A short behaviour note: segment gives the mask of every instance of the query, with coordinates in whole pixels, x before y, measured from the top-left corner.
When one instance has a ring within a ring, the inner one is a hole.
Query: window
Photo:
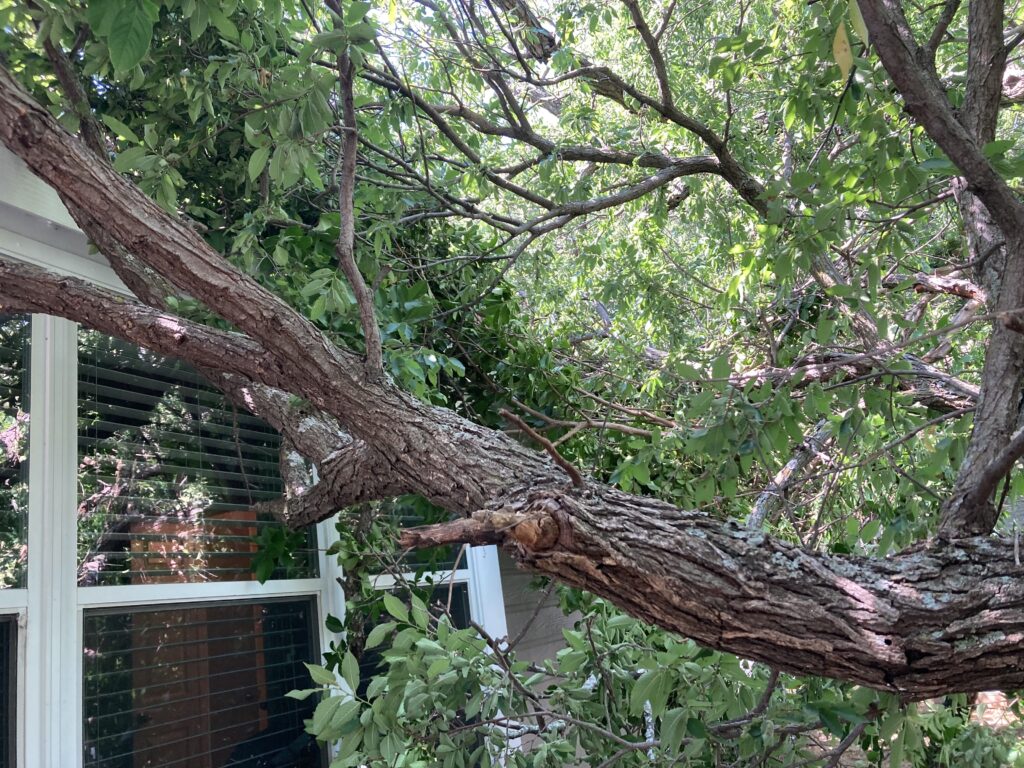
[[[28,440],[29,418],[28,404],[29,384],[28,372],[30,324],[29,318],[25,316],[0,315],[0,588],[25,586],[25,567],[27,554],[26,529],[28,509]]]
[[[232,768],[268,766],[279,768],[318,768],[323,760],[315,741],[304,732],[303,720],[311,715],[313,701],[300,702],[285,696],[289,690],[308,686],[308,674],[302,662],[314,662],[318,654],[313,642],[316,606],[308,599],[134,609],[91,610],[85,615],[83,636],[84,768]]]
[[[13,768],[16,764],[15,754],[16,734],[16,701],[15,688],[17,669],[17,623],[13,616],[0,617],[0,768]]]
[[[187,365],[93,331],[79,332],[79,502],[78,513],[79,585],[229,581],[254,578],[250,567],[260,531],[280,525],[268,514],[254,511],[255,504],[278,497],[283,489],[278,473],[279,437],[270,427],[230,402]],[[279,569],[271,578],[307,578],[317,576],[315,539],[309,539],[291,569]]]

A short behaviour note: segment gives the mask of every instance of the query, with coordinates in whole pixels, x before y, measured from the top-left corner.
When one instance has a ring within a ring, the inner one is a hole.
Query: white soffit
[[[80,230],[54,190],[30,171],[21,159],[0,144],[0,250],[17,259],[31,262],[61,274],[77,277],[123,292],[128,291],[107,263],[103,256],[90,248],[87,237]]]

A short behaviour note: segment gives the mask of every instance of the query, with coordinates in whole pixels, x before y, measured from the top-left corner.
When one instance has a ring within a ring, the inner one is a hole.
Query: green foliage
[[[373,293],[388,375],[414,396],[499,428],[498,409],[512,408],[553,441],[568,460],[612,484],[721,517],[743,516],[804,440],[823,423],[830,441],[827,456],[787,491],[785,509],[768,523],[773,534],[836,553],[884,557],[930,534],[964,453],[971,418],[944,418],[900,388],[908,373],[902,353],[930,353],[964,304],[953,296],[921,302],[910,276],[959,266],[970,260],[959,218],[945,193],[953,167],[908,118],[866,42],[857,2],[681,3],[660,41],[676,105],[727,139],[734,160],[764,184],[762,216],[716,175],[689,176],[685,201],[670,202],[681,188],[669,185],[574,222],[523,249],[499,224],[544,213],[496,182],[492,169],[523,167],[506,179],[555,205],[590,202],[650,177],[650,158],[704,156],[710,150],[696,135],[598,80],[567,76],[589,62],[608,65],[643,93],[658,93],[649,56],[624,5],[574,0],[543,3],[543,29],[524,27],[519,51],[504,44],[497,21],[479,20],[472,63],[449,40],[449,25],[467,23],[450,3],[343,3],[343,17],[290,0],[106,0],[31,8],[0,1],[0,58],[71,131],[82,117],[60,94],[42,40],[71,51],[108,138],[113,164],[167,209],[192,220],[213,246],[347,348],[360,349],[363,341],[354,295],[336,266],[338,118],[335,61],[348,52],[364,76],[355,86],[362,162],[356,193],[357,263]],[[505,654],[437,609],[428,575],[452,556],[446,550],[399,562],[393,544],[399,522],[443,520],[423,499],[403,499],[374,507],[365,527],[356,510],[343,518],[335,548],[346,579],[345,642],[336,642],[312,678],[333,693],[318,704],[310,731],[342,743],[335,765],[599,765],[629,744],[643,744],[652,719],[658,745],[626,749],[618,764],[689,765],[825,762],[814,742],[834,745],[858,727],[857,746],[873,765],[1015,765],[1023,759],[1009,736],[967,721],[953,704],[912,709],[872,692],[824,680],[784,678],[754,717],[771,672],[645,625],[582,593],[561,592],[565,609],[577,618],[558,657],[540,665]],[[522,102],[543,147],[519,141],[510,127],[508,94],[496,92],[489,68],[515,68],[544,33],[555,40],[547,65],[528,60],[551,84]],[[859,311],[899,353],[814,381],[812,366],[863,349],[850,317]],[[975,384],[984,353],[984,329],[960,328],[942,366],[950,374]],[[959,13],[937,58],[952,100],[963,101],[964,12]],[[264,532],[254,569],[261,579],[288,561],[298,541],[273,528]],[[1008,117],[986,152],[1009,179],[1022,174],[1017,135]],[[411,98],[381,84],[392,64],[417,95],[452,119],[445,134]],[[383,654],[382,672],[360,692],[353,662],[364,646]],[[577,147],[632,154],[630,163],[591,163],[566,158]],[[822,256],[836,264],[844,280],[827,288],[809,282],[809,269]],[[415,577],[391,594],[374,589],[382,564]],[[510,752],[507,733],[522,725],[536,744],[530,751]],[[224,325],[184,297],[171,307],[188,318]],[[833,59],[837,30],[848,30],[849,61]],[[912,23],[923,28],[933,11],[908,8]],[[10,430],[19,405],[6,404],[0,430]],[[665,4],[641,2],[646,19],[659,19]],[[23,503],[8,482],[0,500]],[[1018,478],[1009,490],[1010,504],[1024,493]]]

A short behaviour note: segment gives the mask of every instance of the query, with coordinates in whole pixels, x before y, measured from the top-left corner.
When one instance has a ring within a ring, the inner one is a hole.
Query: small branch
[[[710,725],[709,729],[717,735],[727,738],[732,738],[739,735],[743,726],[751,722],[766,712],[780,679],[780,673],[778,669],[772,668],[764,689],[758,702],[748,713],[738,718]]]
[[[358,136],[354,105],[353,87],[354,67],[347,53],[342,53],[338,61],[342,108],[342,131],[339,190],[340,229],[336,250],[341,270],[345,275],[353,291],[359,312],[366,348],[365,358],[367,374],[372,378],[380,377],[382,370],[382,343],[375,315],[373,297],[356,263],[354,251],[355,234],[354,213],[354,193]]]
[[[1016,431],[1000,453],[987,464],[978,478],[974,487],[966,493],[962,503],[967,506],[979,506],[985,504],[993,494],[1000,480],[1009,473],[1015,463],[1024,453],[1024,426]]]
[[[43,47],[52,65],[56,76],[79,122],[81,137],[87,147],[103,161],[110,162],[102,127],[92,111],[84,86],[71,61],[63,49],[51,42],[49,36],[44,36]],[[27,7],[37,10],[41,10],[35,2],[26,2]]]
[[[439,524],[406,528],[401,531],[398,543],[402,549],[419,549],[452,544],[468,544],[476,546],[504,543],[509,526],[497,524],[493,518],[470,517],[462,518]]]
[[[556,447],[547,439],[534,430],[519,417],[506,409],[502,409],[498,412],[501,416],[514,424],[531,438],[542,446],[559,467],[563,469],[570,478],[574,487],[579,488],[584,486],[584,480],[579,471],[559,453]]]
[[[531,614],[514,639],[510,640],[507,644],[507,652],[512,651],[525,637],[536,620],[552,592],[557,582],[550,579],[547,585],[542,592],[533,609]]]
[[[751,530],[760,530],[781,504],[787,489],[796,475],[802,472],[814,463],[832,437],[832,424],[824,419],[817,423],[813,432],[807,436],[784,467],[775,475],[767,488],[759,495],[751,512],[746,521],[747,528]]]
[[[945,0],[942,12],[939,19],[930,36],[928,41],[922,51],[933,69],[935,65],[935,56],[938,49],[942,43],[947,31],[957,12],[961,4],[961,0]]]
[[[659,86],[659,90],[662,102],[665,107],[671,109],[673,104],[670,81],[665,60],[657,41],[646,21],[639,7],[637,0],[623,0],[630,13],[631,18],[647,49],[653,65]]]

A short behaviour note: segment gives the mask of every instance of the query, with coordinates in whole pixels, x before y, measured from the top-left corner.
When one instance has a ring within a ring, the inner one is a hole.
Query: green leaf
[[[348,685],[350,691],[355,692],[358,688],[360,676],[359,663],[355,657],[350,651],[346,651],[343,657],[341,667],[342,677]]]
[[[376,37],[376,29],[371,23],[361,23],[351,26],[346,30],[349,38],[352,43],[366,42],[372,40]]]
[[[377,625],[370,631],[366,639],[365,648],[370,649],[378,647],[389,634],[396,628],[397,624],[393,622],[386,622]]]
[[[124,73],[136,66],[147,53],[152,40],[153,22],[140,3],[133,3],[121,8],[112,23],[108,43],[111,62],[117,72]]]
[[[237,28],[233,22],[226,16],[216,4],[212,4],[208,6],[209,17],[211,21],[220,33],[223,38],[236,43],[239,39],[239,33]]]
[[[686,733],[687,717],[687,711],[683,708],[678,708],[667,711],[661,721],[660,737],[662,746],[671,753],[677,753]]]
[[[359,701],[353,698],[349,698],[339,705],[331,718],[328,726],[332,733],[336,733],[359,715],[362,707]]]
[[[349,36],[343,28],[339,30],[332,30],[320,33],[314,36],[310,42],[314,50],[319,49],[338,51],[343,51],[349,44]]]
[[[892,744],[889,755],[889,768],[904,768],[904,759],[905,743],[907,730],[905,727],[899,734]]]
[[[446,655],[433,660],[427,670],[427,674],[428,678],[435,678],[451,669],[451,661]]]
[[[869,43],[869,33],[859,7],[857,0],[849,0],[849,15],[851,26],[857,36],[866,47]]]
[[[124,123],[110,115],[102,115],[100,119],[120,138],[125,139],[136,144],[140,143],[139,137]]]
[[[314,682],[320,685],[336,685],[337,679],[333,673],[321,666],[303,662]]]
[[[322,688],[314,688],[310,689],[304,689],[292,690],[286,693],[285,696],[296,700],[303,701],[313,694],[322,692]]]
[[[984,145],[983,150],[983,154],[990,159],[996,158],[1004,154],[1016,144],[1016,140],[1012,139],[1002,139],[1000,140],[995,140]]]
[[[118,154],[113,163],[115,169],[122,174],[134,168],[141,159],[147,155],[147,151],[145,147],[141,146],[134,146]]]
[[[372,3],[359,0],[354,0],[349,5],[345,12],[345,16],[344,21],[346,26],[350,26],[362,22],[365,18],[367,13],[372,6]]]
[[[328,726],[332,718],[345,699],[340,696],[328,696],[320,701],[315,710],[309,730],[313,735],[319,735],[323,733]]]
[[[384,605],[389,614],[400,621],[405,622],[409,622],[409,613],[407,607],[400,599],[389,593],[385,593],[383,597]]]
[[[264,146],[256,149],[250,157],[248,164],[248,174],[251,181],[255,181],[262,173],[269,159],[271,150],[270,146]]]
[[[732,368],[730,358],[728,354],[723,354],[716,358],[712,364],[712,378],[720,381],[728,378],[732,372]]]
[[[709,738],[709,733],[703,722],[699,718],[691,717],[687,719],[686,730],[689,735],[694,738],[703,739]]]

